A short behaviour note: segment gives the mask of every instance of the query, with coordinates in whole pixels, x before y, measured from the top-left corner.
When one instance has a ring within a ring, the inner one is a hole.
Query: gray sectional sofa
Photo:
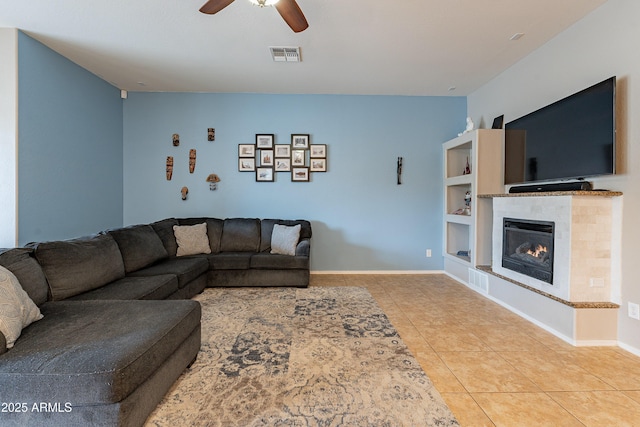
[[[200,304],[189,299],[208,286],[308,286],[311,227],[309,221],[267,220],[244,218],[221,219],[207,218],[174,219],[104,231],[96,235],[71,240],[36,243],[24,247],[0,251],[0,265],[12,273],[44,317],[24,328],[12,348],[8,349],[5,337],[0,332],[0,405],[0,425],[131,426],[142,425],[178,377],[195,359],[200,347]],[[285,253],[281,253],[281,239],[274,231],[285,230]],[[204,247],[191,244],[206,241]]]

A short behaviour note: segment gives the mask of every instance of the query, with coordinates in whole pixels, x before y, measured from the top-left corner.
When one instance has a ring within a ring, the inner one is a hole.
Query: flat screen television
[[[616,80],[615,76],[508,123],[505,126],[505,181],[507,185],[557,180],[557,181],[615,174],[615,102]]]

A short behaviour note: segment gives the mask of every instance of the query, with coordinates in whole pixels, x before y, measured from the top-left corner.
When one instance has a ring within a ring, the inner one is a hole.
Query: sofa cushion
[[[169,219],[162,220],[150,224],[154,230],[161,240],[169,256],[176,256],[177,249],[177,245],[173,229],[173,225],[178,225],[178,220],[171,218]]]
[[[108,283],[124,277],[125,273],[123,259],[117,244],[111,235],[106,234],[70,240],[46,242],[37,244],[35,248],[35,255],[44,272],[50,287],[51,295],[53,300],[61,300],[103,286]]]
[[[277,224],[289,226],[301,225],[300,236],[300,240],[305,239],[310,239],[312,234],[310,221],[305,220],[292,220],[270,219],[263,219],[261,222],[261,239],[260,252],[269,251],[271,247],[271,239],[274,225]]]
[[[141,269],[169,256],[160,238],[153,228],[149,225],[137,225],[128,227],[112,230],[108,232],[116,241],[121,252],[126,273]]]
[[[25,248],[13,248],[0,253],[0,264],[12,272],[17,278],[22,287],[36,305],[40,305],[48,300],[49,286],[41,267],[33,256],[33,249]]]
[[[57,402],[71,402],[76,406],[120,402],[152,375],[181,345],[200,325],[200,305],[197,301],[183,300],[179,301],[71,301],[49,302],[42,306],[44,318],[25,329],[20,340],[12,350],[3,355],[0,365],[0,390],[6,401],[49,402],[54,395]]]
[[[258,252],[260,247],[260,220],[248,218],[233,218],[224,220],[220,251],[224,252]]]
[[[296,248],[299,240],[301,225],[289,226],[275,224],[273,230],[271,241],[271,253],[276,254],[294,256],[296,253]]]
[[[258,254],[254,254],[251,258],[250,267],[253,269],[278,270],[301,269],[309,269],[309,257],[304,257],[294,256],[274,254],[263,252]]]
[[[208,257],[210,268],[212,270],[244,270],[250,268],[251,258],[256,253],[250,252],[223,252]]]
[[[209,245],[209,240],[207,234],[207,226],[206,221],[200,224],[175,226],[173,228],[178,247],[176,255],[179,256],[183,256],[199,254],[207,254],[211,253],[211,249]]]
[[[0,331],[6,340],[5,345],[7,349],[13,348],[15,342],[21,334],[22,330],[35,321],[42,319],[42,314],[38,308],[23,289],[15,275],[10,271],[4,267],[0,266]]]
[[[177,275],[169,274],[161,275],[142,277],[126,277],[108,284],[100,288],[69,298],[71,300],[161,300],[167,298],[179,289]]]
[[[207,233],[209,240],[209,246],[212,253],[216,253],[220,252],[220,248],[223,228],[224,221],[220,219],[212,218],[184,218],[178,220],[180,225],[193,225],[201,223],[206,221],[207,227]]]
[[[151,276],[163,274],[173,274],[177,276],[179,288],[182,289],[190,282],[206,272],[209,268],[209,263],[205,258],[193,257],[181,257],[179,258],[169,258],[155,265],[130,273],[131,277]]]

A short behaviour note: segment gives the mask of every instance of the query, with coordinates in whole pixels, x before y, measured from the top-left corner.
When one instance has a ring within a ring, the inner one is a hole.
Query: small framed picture
[[[239,144],[238,147],[238,156],[241,157],[255,157],[255,145],[253,144]]]
[[[278,158],[290,158],[291,156],[291,146],[287,144],[276,144],[275,147],[275,157]]]
[[[292,170],[292,178],[291,176],[292,181],[303,182],[308,182],[309,180],[309,168],[305,167],[293,167]]]
[[[314,158],[310,159],[310,171],[313,172],[326,172],[327,168],[327,162],[326,158]]]
[[[314,144],[310,145],[310,157],[313,158],[326,158],[327,156],[327,149],[326,144]]]
[[[273,182],[274,180],[274,175],[273,168],[271,167],[257,167],[256,170],[256,181],[259,182]]]
[[[275,165],[274,167],[276,172],[290,172],[291,170],[291,159],[289,158],[277,158],[276,156],[275,161]]]
[[[260,149],[263,148],[273,148],[274,142],[274,134],[256,134],[256,147]]]
[[[273,151],[274,150],[271,149],[267,150],[260,150],[260,166],[273,166],[274,164],[274,160]]]
[[[292,166],[305,166],[306,164],[306,151],[308,150],[300,149],[292,149],[291,154]]]
[[[294,149],[308,149],[309,147],[309,134],[292,134],[291,137],[291,144]]]
[[[238,170],[241,172],[250,172],[255,171],[255,158],[239,158],[239,163]]]

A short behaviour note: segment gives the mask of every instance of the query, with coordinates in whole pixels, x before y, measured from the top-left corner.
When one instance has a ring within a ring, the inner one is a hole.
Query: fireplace
[[[553,284],[553,255],[554,233],[554,222],[507,218],[503,218],[503,240],[502,267],[518,272],[548,283]]]

